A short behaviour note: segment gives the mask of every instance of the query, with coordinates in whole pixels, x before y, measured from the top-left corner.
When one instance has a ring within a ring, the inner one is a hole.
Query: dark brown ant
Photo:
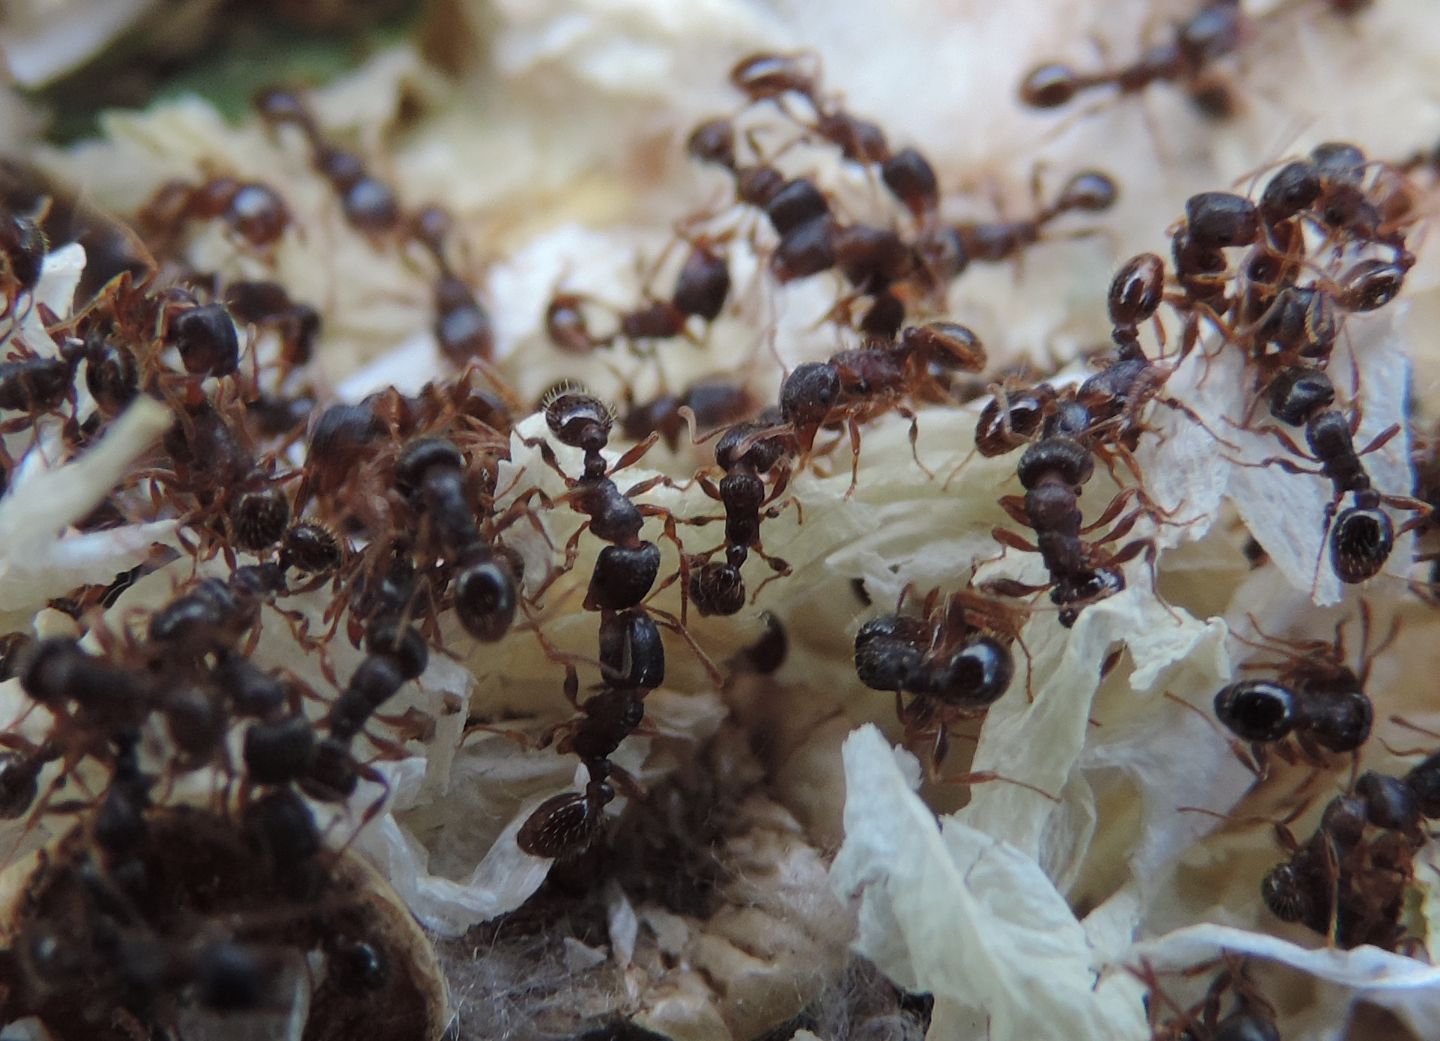
[[[196,186],[181,180],[172,180],[161,186],[140,211],[136,222],[152,251],[162,256],[173,252],[174,246],[186,223],[193,221],[223,220],[230,231],[255,250],[264,251],[272,249],[293,222],[288,208],[275,190],[260,182],[219,175]]]
[[[82,349],[67,349],[61,356],[38,356],[27,352],[0,362],[0,411],[23,413],[19,417],[0,422],[0,432],[10,433],[31,429],[38,418],[46,414],[59,414],[60,407],[69,402],[73,405],[76,368],[84,353]]]
[[[789,563],[765,553],[760,542],[760,517],[774,513],[767,508],[784,492],[789,480],[788,460],[794,449],[788,436],[774,433],[775,425],[763,414],[758,420],[733,426],[716,442],[715,461],[725,474],[717,486],[703,473],[696,478],[705,493],[722,504],[725,510],[725,540],[715,551],[690,557],[689,597],[702,615],[733,615],[743,608],[747,596],[741,569],[753,550],[779,575],[789,574]],[[711,562],[706,558],[723,549],[724,563]],[[773,487],[767,492],[764,477],[774,473]]]
[[[981,715],[1008,690],[1015,673],[1011,646],[1018,640],[1026,615],[1002,602],[967,590],[951,594],[941,604],[938,591],[927,597],[919,615],[884,615],[863,624],[854,641],[854,661],[860,681],[872,689],[895,692],[897,716],[905,727],[907,745],[923,737],[931,746],[929,768],[935,777],[948,752],[950,727],[957,721]],[[975,774],[962,779],[968,783],[995,778],[992,774]],[[913,695],[908,706],[903,699],[904,694]]]
[[[469,634],[488,643],[499,639],[509,630],[517,607],[517,580],[505,558],[497,554],[483,537],[476,522],[465,486],[464,458],[453,443],[438,439],[426,439],[412,442],[396,465],[396,483],[402,494],[416,498],[423,506],[423,519],[433,530],[443,556],[459,565],[452,579],[456,615]]]
[[[1169,996],[1160,985],[1159,975],[1149,963],[1143,961],[1140,967],[1127,966],[1127,971],[1148,988],[1147,1008],[1152,1041],[1281,1041],[1274,1008],[1255,988],[1247,977],[1244,960],[1226,952],[1219,959],[1181,970],[1187,977],[1210,971],[1218,963],[1224,964],[1222,970],[1209,985],[1203,998],[1193,1005],[1182,1006]],[[1234,993],[1234,1003],[1228,1014],[1223,1013],[1225,992]]]
[[[272,547],[284,534],[291,512],[289,500],[280,487],[281,478],[271,475],[271,462],[256,457],[242,423],[233,422],[203,395],[194,406],[185,408],[161,442],[169,457],[169,469],[151,473],[163,486],[194,498],[195,505],[183,520],[199,526],[204,541],[221,534],[227,538],[219,545],[233,562],[233,548],[257,551]]]
[[[242,566],[236,569],[228,580],[206,579],[157,610],[150,618],[148,632],[150,643],[163,647],[165,655],[192,658],[235,649],[243,637],[253,629],[258,619],[261,603],[286,591],[282,570],[276,564]]]
[[[1361,605],[1361,662],[1358,674],[1345,664],[1343,622],[1337,625],[1333,641],[1309,640],[1281,640],[1262,633],[1252,617],[1251,623],[1266,642],[1254,645],[1265,651],[1284,655],[1283,660],[1247,663],[1242,669],[1273,673],[1274,679],[1240,681],[1224,687],[1214,698],[1215,716],[1232,733],[1250,744],[1263,765],[1265,748],[1273,746],[1289,759],[1288,746],[1276,744],[1293,736],[1302,755],[1315,762],[1326,762],[1321,749],[1336,753],[1358,752],[1370,735],[1374,709],[1364,691],[1372,660],[1394,640],[1398,630],[1394,630],[1373,649],[1368,646],[1370,617],[1368,605]]]
[[[1140,517],[1155,512],[1140,488],[1129,488],[1119,494],[1092,524],[1085,526],[1078,501],[1081,489],[1094,473],[1094,455],[1083,439],[1092,424],[1088,408],[1076,401],[1072,407],[1058,409],[1045,421],[1043,437],[1026,448],[1017,468],[1025,495],[1001,497],[1000,504],[1013,519],[1037,532],[1035,546],[1002,527],[991,530],[993,537],[1005,547],[1040,553],[1051,579],[1049,585],[1031,586],[1009,580],[995,580],[986,587],[1004,595],[1022,596],[1049,588],[1052,601],[1060,607],[1059,620],[1066,628],[1074,624],[1082,608],[1125,589],[1125,576],[1118,566],[1143,554],[1153,561],[1154,543],[1148,539],[1134,540],[1112,554],[1101,548],[1103,544],[1126,536]],[[1085,542],[1081,536],[1115,522],[1108,532],[1096,542]],[[1140,505],[1122,518],[1121,512],[1132,497],[1141,499]]]
[[[1019,92],[1021,102],[1033,108],[1048,109],[1062,107],[1079,95],[1100,88],[1114,87],[1120,95],[1136,95],[1158,81],[1180,85],[1201,114],[1216,119],[1229,118],[1236,110],[1228,89],[1210,73],[1214,63],[1236,51],[1254,34],[1254,21],[1246,16],[1237,0],[1204,0],[1197,12],[1175,27],[1172,38],[1145,50],[1133,64],[1110,70],[1083,74],[1062,63],[1046,63],[1032,70],[1022,81]],[[1331,0],[1326,4],[1336,15],[1351,16],[1368,6],[1368,2]]]
[[[1331,480],[1334,494],[1326,509],[1324,521],[1332,567],[1340,581],[1354,585],[1374,577],[1382,569],[1393,547],[1396,533],[1382,505],[1429,512],[1425,503],[1407,497],[1383,495],[1372,486],[1361,457],[1382,447],[1401,431],[1397,424],[1381,432],[1359,451],[1352,440],[1361,418],[1357,409],[1350,415],[1330,407],[1334,400],[1334,389],[1325,373],[1308,367],[1283,371],[1271,385],[1268,399],[1273,416],[1292,425],[1304,424],[1309,452],[1302,450],[1281,428],[1267,427],[1295,456],[1317,462],[1318,470],[1305,467],[1286,457],[1270,457],[1251,466],[1278,466],[1290,473],[1314,474]],[[1352,496],[1352,505],[1336,513],[1346,494]],[[1406,530],[1423,522],[1423,518],[1408,523]]]
[[[1427,813],[1428,775],[1412,773],[1402,779],[1369,771],[1357,777],[1349,794],[1338,796],[1327,805],[1315,834],[1302,845],[1282,829],[1281,838],[1292,852],[1289,858],[1274,867],[1261,882],[1261,897],[1268,909],[1281,921],[1297,923],[1330,938],[1343,950],[1367,943],[1390,951],[1400,945],[1404,936],[1403,918],[1406,895],[1413,873],[1413,856],[1427,841],[1422,825]]]
[[[918,418],[904,400],[924,394],[935,378],[934,373],[958,371],[977,372],[985,366],[986,351],[976,335],[966,327],[946,321],[904,328],[894,344],[877,344],[838,353],[825,363],[803,363],[787,376],[780,390],[780,409],[795,438],[801,455],[807,457],[821,428],[843,420],[848,428],[852,454],[852,482],[846,496],[853,495],[857,484],[861,440],[859,423],[892,410],[909,419],[912,452],[918,438]]]
[[[358,231],[373,237],[392,233],[400,228],[402,219],[399,203],[390,187],[370,174],[361,158],[326,141],[308,107],[297,93],[279,88],[269,88],[256,95],[254,104],[262,119],[272,127],[291,126],[300,130],[309,145],[314,169],[329,182],[340,197],[343,212],[348,223]]]
[[[228,283],[224,288],[223,300],[231,315],[237,322],[275,331],[280,342],[280,361],[285,369],[297,368],[307,364],[313,359],[315,343],[320,334],[322,322],[319,312],[308,304],[295,302],[279,283],[264,281],[237,281]]]
[[[1119,192],[1113,180],[1104,172],[1087,170],[1073,175],[1062,188],[1054,202],[1041,208],[1034,217],[1024,220],[984,222],[961,222],[952,227],[959,253],[968,262],[996,263],[1012,259],[1026,248],[1040,241],[1044,229],[1058,217],[1071,212],[1103,212],[1113,206]]]
[[[672,514],[660,507],[634,503],[631,498],[661,482],[658,477],[622,492],[610,475],[636,462],[654,443],[648,439],[623,454],[613,465],[607,464],[600,451],[607,445],[614,418],[608,407],[584,391],[563,388],[548,399],[544,408],[548,427],[561,443],[584,451],[583,475],[575,479],[564,473],[547,441],[526,442],[539,448],[548,465],[563,477],[569,490],[561,500],[588,517],[567,543],[561,574],[573,567],[581,535],[587,530],[609,544],[599,557],[586,600],[586,609],[620,609],[636,606],[647,594],[659,568],[659,552],[654,543],[638,538],[645,516],[663,517],[666,535],[681,549]],[[618,599],[606,591],[612,570],[614,579],[637,568],[636,573],[621,583],[627,592]],[[650,576],[648,581],[641,580],[642,573]]]

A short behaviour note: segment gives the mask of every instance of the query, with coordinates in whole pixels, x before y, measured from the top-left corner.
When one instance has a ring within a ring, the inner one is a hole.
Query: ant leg
[[[1039,547],[1027,541],[1020,536],[1004,528],[994,527],[991,533],[992,538],[1003,546],[1030,553],[1040,553]]]
[[[647,608],[648,613],[656,617],[660,623],[682,637],[695,655],[711,680],[717,688],[723,686],[724,676],[715,664],[698,644],[688,630],[674,614],[655,608]]]
[[[607,470],[607,475],[611,475],[639,461],[653,446],[658,441],[660,436],[658,431],[652,431],[644,440],[633,446],[619,457]]]
[[[1356,456],[1363,456],[1377,451],[1400,433],[1402,428],[1400,424],[1394,424],[1379,433],[1368,443],[1356,452]],[[1352,419],[1356,427],[1352,434],[1358,431],[1359,413],[1357,409]]]
[[[1199,708],[1169,691],[1165,691],[1163,696],[1196,714],[1225,739],[1233,755],[1245,768],[1255,776],[1257,783],[1265,779],[1266,773],[1259,762],[1249,754],[1243,743],[1223,729],[1217,721]]]
[[[1041,796],[1054,803],[1060,803],[1060,798],[1035,785],[1006,776],[993,771],[986,770],[967,773],[948,778],[943,778],[940,783],[972,785],[999,781],[1012,784],[1027,789]]]
[[[980,588],[986,592],[1018,599],[1028,597],[1052,588],[1052,584],[1033,585],[1019,582],[1015,580],[999,578],[986,581],[982,583]]]
[[[561,467],[553,449],[545,438],[522,438],[522,444],[527,447],[538,449],[544,463],[565,481],[567,487],[571,486],[574,480]]]
[[[1323,470],[1314,468],[1303,467],[1284,457],[1269,457],[1257,462],[1252,462],[1226,457],[1226,461],[1236,465],[1251,468],[1267,468],[1271,466],[1277,466],[1289,473],[1298,475],[1327,476]]]
[[[904,406],[897,406],[897,412],[903,417],[909,419],[909,439],[912,451],[912,457],[916,464],[929,480],[934,481],[935,475],[919,458],[917,442],[918,438],[918,415],[912,410]]]
[[[1025,527],[1030,527],[1031,522],[1025,507],[1025,497],[1021,495],[1007,495],[1000,498],[998,502],[1010,518]]]

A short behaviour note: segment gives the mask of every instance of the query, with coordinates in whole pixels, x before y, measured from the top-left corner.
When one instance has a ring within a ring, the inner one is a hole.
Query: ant
[[[1015,673],[1010,646],[1020,640],[1024,614],[994,599],[965,590],[949,595],[941,606],[938,589],[926,597],[919,616],[902,614],[884,615],[862,624],[854,640],[854,660],[858,677],[868,688],[895,692],[897,717],[904,724],[907,744],[923,737],[932,742],[930,769],[935,777],[948,752],[950,726],[956,721],[981,715],[1008,690]],[[913,695],[907,706],[902,694]],[[966,780],[980,780],[980,774]]]
[[[1390,951],[1399,945],[1405,933],[1401,923],[1408,886],[1413,876],[1413,856],[1427,840],[1421,824],[1432,807],[1426,798],[1433,777],[1413,773],[1402,778],[1367,771],[1355,780],[1349,793],[1335,797],[1327,804],[1316,832],[1303,844],[1296,842],[1283,828],[1280,835],[1292,854],[1268,872],[1261,884],[1261,897],[1267,908],[1281,921],[1298,923],[1334,941],[1342,950],[1368,943]]]
[[[1045,227],[1059,217],[1070,212],[1098,213],[1110,209],[1118,196],[1118,189],[1111,177],[1102,171],[1086,170],[1073,175],[1062,187],[1054,202],[1041,208],[1033,217],[1024,220],[983,222],[961,222],[951,226],[960,254],[969,262],[1003,262],[1013,258],[1027,247],[1039,242]]]
[[[1382,505],[1429,512],[1427,504],[1407,497],[1384,495],[1373,487],[1361,457],[1385,446],[1401,429],[1398,423],[1381,432],[1359,451],[1352,440],[1362,418],[1357,408],[1349,415],[1330,407],[1334,400],[1334,387],[1322,371],[1306,367],[1283,371],[1270,387],[1269,400],[1272,415],[1286,423],[1304,425],[1309,452],[1301,449],[1281,428],[1270,426],[1262,429],[1272,434],[1294,455],[1317,463],[1317,468],[1305,467],[1286,457],[1269,457],[1257,463],[1243,464],[1262,467],[1276,465],[1290,473],[1323,476],[1332,482],[1333,496],[1326,508],[1324,522],[1332,568],[1339,579],[1349,585],[1364,582],[1378,574],[1393,548],[1396,532]],[[1352,495],[1353,505],[1336,513],[1346,495]],[[1424,522],[1424,517],[1410,521],[1401,533]]]
[[[1274,744],[1287,760],[1293,758],[1285,745],[1275,744],[1293,736],[1303,757],[1324,764],[1323,750],[1340,754],[1357,752],[1369,737],[1373,720],[1373,704],[1364,692],[1373,659],[1385,650],[1398,635],[1398,622],[1373,649],[1369,647],[1370,619],[1369,605],[1362,602],[1360,617],[1361,659],[1358,673],[1345,664],[1344,621],[1337,623],[1333,640],[1285,640],[1264,633],[1252,616],[1251,625],[1264,642],[1241,641],[1269,653],[1281,653],[1284,659],[1246,663],[1241,669],[1273,673],[1274,679],[1237,681],[1221,689],[1214,698],[1215,717],[1235,736],[1250,743],[1262,765],[1264,749]]]
[[[322,322],[319,312],[309,304],[294,301],[280,284],[268,281],[236,281],[226,285],[223,294],[224,304],[237,322],[275,331],[280,343],[279,360],[284,371],[304,366],[312,360],[316,341],[320,335]]]
[[[1174,28],[1172,38],[1145,50],[1134,63],[1112,70],[1082,73],[1062,63],[1046,63],[1030,71],[1020,85],[1019,96],[1023,104],[1040,110],[1062,107],[1079,95],[1100,88],[1113,87],[1120,95],[1136,95],[1158,81],[1180,85],[1201,114],[1218,120],[1230,117],[1236,109],[1228,89],[1210,73],[1211,67],[1221,59],[1236,52],[1254,33],[1254,21],[1245,15],[1238,0],[1205,0],[1194,14]],[[1369,6],[1369,0],[1325,0],[1332,13],[1349,17]]]
[[[317,173],[329,181],[339,196],[346,221],[356,230],[372,238],[395,232],[403,222],[400,207],[392,188],[370,174],[360,156],[326,142],[313,115],[298,93],[281,88],[267,88],[254,97],[254,105],[263,120],[273,128],[292,126],[300,131],[310,148],[312,165]]]
[[[633,348],[648,341],[682,337],[695,340],[689,326],[692,316],[709,325],[719,317],[729,296],[731,281],[727,257],[720,249],[723,239],[700,235],[689,242],[690,248],[668,299],[655,299],[633,310],[618,312],[614,331],[605,337],[591,333],[585,313],[587,298],[574,293],[558,293],[548,302],[545,319],[547,336],[552,344],[566,353],[585,354],[623,340]]]
[[[760,538],[761,515],[776,516],[779,508],[766,509],[786,490],[790,476],[789,459],[794,450],[793,439],[776,431],[775,416],[762,414],[757,420],[736,424],[727,430],[715,445],[715,462],[725,473],[718,485],[703,473],[696,477],[701,489],[725,508],[725,541],[715,550],[691,557],[688,594],[702,615],[733,615],[742,609],[747,598],[741,569],[753,550],[779,575],[790,574],[790,565],[783,560],[764,553]],[[717,563],[706,559],[723,548],[724,563]],[[775,474],[773,487],[767,494],[764,482],[766,475]],[[707,519],[694,519],[687,523],[706,524]]]
[[[912,454],[916,451],[919,418],[901,399],[914,398],[933,386],[935,372],[979,372],[987,362],[984,346],[972,330],[953,322],[934,322],[904,328],[893,343],[872,343],[861,348],[839,352],[825,362],[802,363],[786,377],[780,391],[780,409],[802,455],[808,455],[820,429],[843,419],[847,426],[852,450],[852,478],[846,497],[852,497],[857,486],[861,439],[859,423],[892,410],[909,419]]]
[[[434,533],[441,555],[458,566],[453,578],[454,605],[459,621],[469,634],[487,643],[500,639],[511,627],[517,606],[517,577],[505,558],[495,552],[482,535],[474,517],[466,487],[465,458],[451,441],[432,438],[412,441],[395,466],[396,485],[401,494],[421,504],[423,524]]]
[[[137,224],[152,251],[162,255],[171,252],[185,222],[222,219],[231,232],[253,248],[261,252],[272,249],[293,222],[288,208],[275,189],[257,181],[245,181],[219,174],[198,185],[174,179],[161,186],[138,213]]]
[[[1002,546],[1040,554],[1051,579],[1047,585],[1032,586],[1006,579],[990,581],[986,588],[1005,595],[1023,596],[1049,588],[1052,601],[1060,608],[1059,622],[1067,628],[1072,627],[1083,607],[1124,590],[1126,580],[1120,566],[1144,553],[1153,568],[1154,542],[1148,538],[1135,540],[1113,553],[1101,548],[1103,544],[1126,536],[1140,517],[1156,512],[1141,488],[1128,488],[1117,495],[1094,522],[1085,526],[1078,501],[1082,488],[1094,473],[1094,455],[1084,439],[1091,426],[1090,410],[1076,400],[1058,408],[1040,424],[1043,436],[1029,445],[1019,461],[1017,472],[1026,494],[1001,497],[1000,504],[1010,517],[1037,533],[1034,546],[1005,528],[994,527],[991,534]],[[1081,536],[1115,522],[1107,534],[1096,542],[1085,542]],[[1140,498],[1140,506],[1122,518],[1120,513],[1131,498]]]
[[[1204,997],[1192,1006],[1181,1006],[1162,989],[1156,970],[1146,961],[1139,967],[1126,966],[1127,971],[1148,988],[1149,994],[1146,1004],[1153,1041],[1280,1041],[1274,1008],[1258,991],[1247,977],[1245,960],[1225,952],[1220,958],[1183,970],[1183,976],[1190,977],[1209,971],[1220,961],[1225,966],[1207,988]],[[1222,1016],[1223,998],[1227,991],[1234,994],[1234,1004],[1229,1014]],[[1162,1009],[1171,1013],[1162,1020]]]

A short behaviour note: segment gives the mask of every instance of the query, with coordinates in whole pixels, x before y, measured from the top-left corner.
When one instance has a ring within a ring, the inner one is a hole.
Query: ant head
[[[1319,197],[1322,187],[1320,169],[1312,162],[1300,160],[1288,163],[1273,175],[1261,193],[1259,205],[1260,213],[1267,223],[1276,224],[1288,219],[1311,205]]]
[[[1244,197],[1232,193],[1211,191],[1200,193],[1189,198],[1186,203],[1186,225],[1190,242],[1202,251],[1251,244],[1258,239],[1260,226],[1259,215],[1254,204]]]
[[[1072,627],[1084,607],[1117,594],[1127,588],[1123,570],[1117,567],[1100,567],[1085,573],[1073,581],[1057,584],[1050,594],[1052,602],[1059,606],[1058,619],[1061,625],[1066,628]]]
[[[1338,753],[1352,752],[1360,748],[1369,737],[1373,721],[1373,707],[1367,695],[1358,690],[1342,692],[1309,691],[1303,703],[1300,724],[1321,746]]]
[[[582,385],[566,383],[557,387],[545,395],[542,405],[548,427],[562,443],[589,452],[597,452],[607,444],[614,417],[608,406],[588,392]]]

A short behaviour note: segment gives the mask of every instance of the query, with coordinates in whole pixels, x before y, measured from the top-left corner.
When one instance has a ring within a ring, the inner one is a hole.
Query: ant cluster
[[[626,739],[659,733],[646,716],[648,695],[666,684],[666,636],[683,640],[716,690],[728,682],[691,630],[692,619],[740,616],[797,571],[761,538],[792,505],[803,540],[805,480],[849,444],[848,504],[861,486],[862,435],[885,416],[906,422],[915,468],[923,413],[964,407],[965,383],[990,363],[980,336],[945,313],[946,293],[971,265],[1015,261],[1065,216],[1109,211],[1120,191],[1106,173],[1081,171],[1025,220],[954,221],[932,163],[824,90],[812,54],[753,54],[731,70],[742,108],[693,127],[684,149],[706,174],[723,174],[734,205],[685,217],[673,229],[684,254],[670,290],[625,309],[559,288],[534,320],[562,356],[655,364],[674,339],[697,345],[738,301],[732,255],[746,242],[768,293],[829,276],[838,349],[779,373],[772,404],[752,379],[713,374],[618,411],[574,380],[555,384],[532,412],[509,383],[490,312],[465,279],[458,220],[436,204],[410,209],[357,152],[327,137],[303,94],[278,87],[258,94],[254,107],[278,148],[299,148],[347,227],[378,254],[392,252],[433,284],[430,329],[447,374],[408,394],[393,387],[338,401],[314,375],[327,338],[322,309],[279,281],[197,270],[185,258],[195,224],[218,221],[234,251],[270,268],[302,223],[278,187],[207,168],[202,179],[167,182],[134,214],[131,250],[64,314],[39,298],[55,228],[43,199],[0,209],[0,280],[6,356],[0,363],[0,471],[8,488],[27,452],[62,461],[103,440],[142,398],[169,414],[168,430],[76,527],[88,534],[164,519],[176,533],[132,570],[51,601],[52,624],[0,640],[4,668],[26,698],[25,718],[0,736],[0,815],[30,834],[59,815],[75,822],[41,849],[0,955],[3,1020],[36,1015],[62,1037],[164,1036],[193,1014],[282,1011],[306,978],[312,1004],[358,1025],[417,986],[389,962],[399,947],[368,914],[347,845],[386,806],[392,762],[408,757],[437,721],[414,705],[433,659],[533,636],[573,714],[532,734],[473,717],[467,726],[578,759],[584,782],[533,805],[513,835],[520,853],[567,863],[603,849],[618,795],[645,802],[646,787],[615,760]],[[1357,448],[1360,408],[1339,406],[1328,366],[1349,317],[1385,308],[1415,265],[1416,163],[1376,163],[1350,144],[1328,143],[1276,167],[1255,198],[1222,190],[1193,195],[1170,232],[1170,259],[1142,252],[1116,272],[1106,294],[1113,347],[1084,378],[1003,376],[977,413],[973,449],[985,459],[1017,454],[1010,493],[982,496],[1019,527],[990,528],[999,550],[1038,555],[1045,582],[976,577],[956,590],[940,586],[861,623],[852,645],[859,684],[894,696],[898,724],[937,778],[956,725],[983,717],[1020,679],[1033,695],[1027,630],[1054,615],[1062,631],[1134,582],[1126,567],[1143,559],[1155,586],[1160,531],[1176,514],[1153,499],[1143,472],[1154,409],[1164,406],[1239,451],[1167,386],[1179,367],[1236,351],[1245,361],[1241,427],[1276,439],[1284,454],[1240,464],[1322,476],[1331,484],[1323,541],[1336,578],[1352,586],[1380,575],[1400,534],[1432,524],[1435,480],[1409,498],[1374,487],[1364,458],[1401,433],[1392,426]],[[1326,770],[1353,763],[1352,783],[1328,805],[1316,831],[1263,879],[1265,906],[1342,946],[1403,944],[1403,905],[1426,821],[1440,816],[1440,752],[1399,778],[1357,768],[1376,714],[1365,689],[1375,648],[1352,670],[1338,629],[1333,642],[1262,637],[1267,659],[1214,696],[1214,714],[1258,777],[1276,760]],[[1133,66],[1088,75],[1050,64],[1028,76],[1021,96],[1046,108],[1103,85],[1127,94],[1167,79],[1213,111],[1223,103],[1213,66],[1254,30],[1237,3],[1211,2]],[[1227,965],[1198,1006],[1165,1000],[1151,974],[1154,1037],[1276,1038],[1273,1013],[1237,966]],[[578,609],[595,620],[594,658],[556,648],[542,629],[568,573],[588,570]],[[714,440],[713,461],[688,478],[628,475],[662,439],[671,450]],[[802,158],[863,178],[882,217],[851,203]],[[266,664],[264,645],[288,639],[326,682]],[[186,584],[138,609],[126,594],[149,575],[172,579],[190,566]],[[1089,518],[1080,501],[1100,463],[1117,489]],[[778,617],[756,659],[778,669],[790,618]],[[692,490],[717,516],[650,501]],[[689,530],[720,523],[719,544],[700,546]],[[582,699],[581,668],[598,668],[598,683]],[[989,770],[957,778],[971,784],[1007,779]],[[1262,402],[1276,424],[1248,426]],[[777,120],[790,140],[766,146]],[[1398,529],[1387,508],[1416,514]],[[1348,17],[1365,4],[1330,3]]]

